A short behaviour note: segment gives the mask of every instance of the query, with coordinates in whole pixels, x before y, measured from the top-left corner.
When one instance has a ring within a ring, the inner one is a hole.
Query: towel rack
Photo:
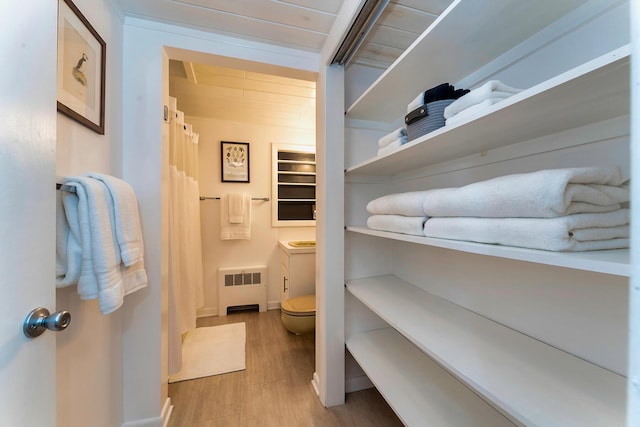
[[[203,200],[219,200],[222,198],[220,197],[207,197],[201,196],[198,198],[202,201]],[[250,199],[256,201],[268,201],[271,200],[267,197],[257,198],[258,197],[254,197]]]
[[[62,191],[75,193],[76,192],[76,188],[73,186],[57,183],[56,184],[56,189]]]

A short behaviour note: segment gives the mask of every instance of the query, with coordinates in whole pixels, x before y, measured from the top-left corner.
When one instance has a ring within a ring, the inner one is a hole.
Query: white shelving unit
[[[386,328],[353,336],[347,341],[346,346],[387,400],[406,425],[426,425],[433,426],[450,425],[461,426],[484,425],[497,427],[514,425],[503,416],[429,358],[425,358],[424,354],[399,333],[390,328]]]
[[[465,252],[529,262],[608,274],[629,277],[630,273],[629,256],[629,251],[625,249],[600,251],[576,252],[556,252],[477,243],[464,241],[450,240],[417,236],[375,230],[365,227],[347,226],[347,230],[351,232],[400,241],[455,250]]]
[[[622,340],[613,340],[617,359],[612,363],[592,348],[591,329],[594,337],[619,336],[626,303],[621,295],[631,270],[628,250],[564,253],[414,236],[367,229],[357,211],[364,208],[365,194],[387,194],[389,188],[412,192],[424,183],[440,182],[493,167],[499,172],[523,165],[544,170],[555,152],[582,165],[612,146],[624,159],[627,146],[626,118],[630,113],[630,45],[616,39],[609,47],[559,70],[556,76],[541,82],[532,70],[531,84],[523,91],[491,107],[483,115],[452,126],[446,126],[406,144],[393,153],[368,159],[345,168],[346,193],[347,213],[361,220],[355,224],[346,224],[346,292],[349,296],[345,314],[347,349],[406,425],[425,425],[427,419],[439,419],[432,425],[502,425],[500,420],[520,425],[559,426],[621,426],[625,424],[626,378],[617,372],[624,372]],[[572,31],[581,32],[581,25],[598,27],[600,16],[620,7],[625,1],[612,0],[605,5],[591,0],[526,2],[507,0],[461,1],[455,1],[347,110],[347,118],[391,126],[404,116],[407,104],[418,92],[445,82],[456,83],[481,70],[491,77],[510,65],[503,57],[520,58],[562,40],[544,52],[552,58],[571,45]],[[568,310],[553,298],[557,278],[564,292],[575,292],[586,306]],[[599,307],[600,290],[616,288],[611,304],[602,304],[601,323],[590,323],[588,307]],[[518,264],[468,255],[472,254],[530,263],[512,291],[508,275],[519,274]],[[577,140],[566,146],[540,147],[562,132]],[[567,326],[551,333],[542,318],[547,312]],[[482,160],[482,153],[501,148],[500,159]],[[503,307],[504,301],[526,307],[526,316],[518,317],[517,307]],[[456,409],[463,408],[463,419],[452,419]],[[496,269],[476,267],[485,259]],[[554,22],[570,23],[566,31]],[[349,136],[358,139],[357,131],[350,128]],[[455,252],[431,250],[427,247],[444,248]],[[421,267],[421,257],[433,257]],[[500,298],[499,292],[510,292],[509,298]],[[596,127],[603,135],[589,136]],[[476,287],[476,274],[485,274]],[[439,268],[437,275],[430,275],[429,269]],[[459,272],[442,271],[460,266]],[[546,40],[537,46],[531,39]],[[477,423],[463,421],[470,415]],[[379,318],[387,324],[380,330]],[[397,277],[412,278],[413,284]]]
[[[455,126],[445,126],[404,145],[394,152],[362,162],[347,169],[347,175],[391,176],[409,170],[509,145],[516,141],[526,140],[579,127],[628,114],[630,101],[629,83],[630,45],[627,45],[526,90],[492,106],[482,116]]]
[[[435,296],[393,276],[385,276],[348,281],[347,290],[434,360],[519,424],[545,426],[623,426],[625,421],[625,403],[626,381],[623,377],[533,339]],[[357,359],[364,353],[376,353],[375,349],[349,346],[348,340],[348,347]],[[376,331],[363,333],[366,338],[357,335],[352,338],[356,342],[378,339]],[[403,368],[405,376],[411,377],[420,371],[397,364]],[[390,351],[388,342],[376,348],[385,355]],[[416,376],[415,381],[419,384],[422,380]]]

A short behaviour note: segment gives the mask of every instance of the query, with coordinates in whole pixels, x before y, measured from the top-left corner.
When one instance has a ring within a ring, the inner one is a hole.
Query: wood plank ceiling
[[[238,38],[314,52],[320,52],[344,0],[117,0],[127,16],[173,24]],[[315,121],[315,83],[207,65],[176,61],[170,61],[170,93],[178,99],[178,108],[188,115],[244,122],[249,117],[264,124],[279,125],[304,129],[313,129]],[[385,69],[448,7],[452,0],[390,0],[377,22],[352,59],[350,63]]]

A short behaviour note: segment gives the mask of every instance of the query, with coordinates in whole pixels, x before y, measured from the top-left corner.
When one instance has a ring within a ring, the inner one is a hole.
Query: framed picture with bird
[[[104,134],[105,102],[106,43],[71,0],[58,0],[57,86],[57,110],[67,116],[100,134]]]

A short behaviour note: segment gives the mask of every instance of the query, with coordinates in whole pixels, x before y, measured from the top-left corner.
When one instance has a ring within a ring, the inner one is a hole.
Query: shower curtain
[[[177,373],[182,366],[181,347],[183,334],[196,327],[197,308],[203,306],[204,301],[203,290],[203,277],[198,175],[198,143],[199,135],[192,131],[192,125],[184,123],[184,113],[177,110],[177,99],[170,98],[169,116],[171,119],[169,137],[169,274],[168,342],[169,348],[168,362],[170,375]]]

